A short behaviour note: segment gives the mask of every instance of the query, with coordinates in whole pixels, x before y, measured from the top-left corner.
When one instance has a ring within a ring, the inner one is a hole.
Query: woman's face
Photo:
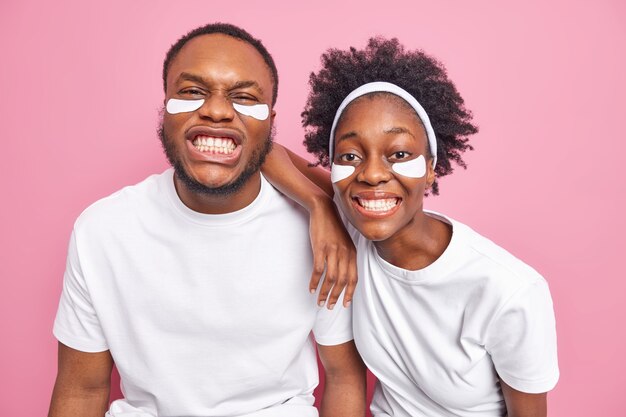
[[[352,224],[367,238],[373,241],[384,241],[410,227],[416,215],[422,212],[424,191],[431,185],[435,178],[430,159],[427,159],[427,137],[421,122],[410,106],[400,98],[389,94],[377,94],[362,97],[352,102],[344,112],[335,132],[335,143],[334,164],[352,168],[332,169],[348,177],[337,181],[333,184],[335,192],[340,198],[341,208]],[[424,164],[418,159],[425,159]]]

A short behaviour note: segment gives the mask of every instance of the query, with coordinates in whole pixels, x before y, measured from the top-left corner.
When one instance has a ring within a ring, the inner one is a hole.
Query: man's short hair
[[[255,48],[262,56],[270,71],[273,83],[272,96],[272,106],[276,103],[278,88],[278,75],[276,66],[271,55],[264,46],[261,41],[255,38],[243,29],[231,24],[223,23],[211,23],[192,30],[182,37],[175,43],[171,46],[166,55],[163,65],[163,87],[165,92],[167,88],[167,77],[171,63],[186,43],[196,37],[209,34],[223,34],[246,42]]]

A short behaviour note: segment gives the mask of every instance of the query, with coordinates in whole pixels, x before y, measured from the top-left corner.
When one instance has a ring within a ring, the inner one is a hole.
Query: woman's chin
[[[358,226],[354,225],[364,237],[369,240],[376,242],[385,241],[392,237],[395,233],[395,230],[387,226],[389,225],[379,224],[383,222],[367,222],[370,224],[359,224]]]

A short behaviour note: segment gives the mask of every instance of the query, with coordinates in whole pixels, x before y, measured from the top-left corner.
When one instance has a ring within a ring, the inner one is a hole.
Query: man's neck
[[[244,208],[253,202],[260,192],[261,182],[260,171],[251,176],[245,184],[235,193],[222,195],[218,194],[207,194],[190,191],[175,173],[174,176],[174,182],[176,191],[181,201],[189,208],[194,211],[205,214],[224,214],[234,212]]]

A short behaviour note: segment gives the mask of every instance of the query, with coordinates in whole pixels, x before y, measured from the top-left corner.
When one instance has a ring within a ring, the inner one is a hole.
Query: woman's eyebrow
[[[406,128],[402,127],[394,127],[384,130],[385,135],[386,134],[408,134],[411,136],[415,137],[411,131]]]
[[[409,129],[402,127],[392,127],[387,129],[383,130],[383,133],[396,135],[401,134],[407,134],[411,136],[415,137],[413,133]],[[355,131],[351,131],[343,134],[337,138],[337,142],[359,136]]]
[[[355,131],[351,131],[341,135],[341,136],[336,139],[337,141],[337,142],[358,136],[356,132]]]

